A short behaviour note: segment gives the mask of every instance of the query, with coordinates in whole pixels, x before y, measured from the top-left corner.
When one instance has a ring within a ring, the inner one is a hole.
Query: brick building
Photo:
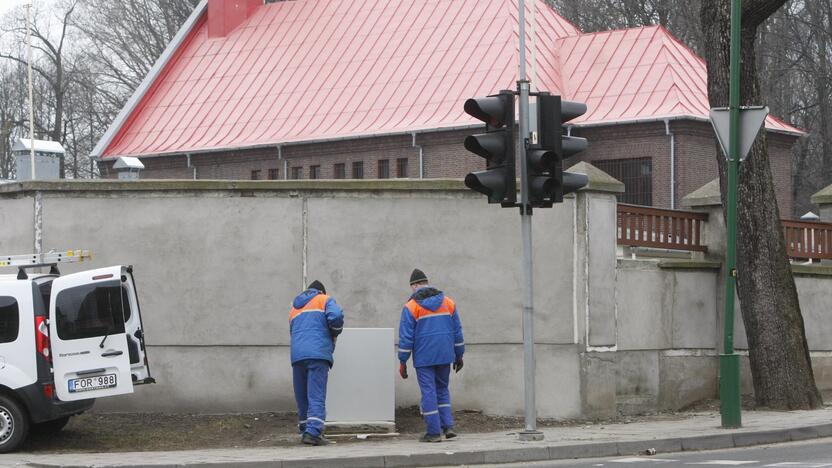
[[[514,87],[517,76],[517,3],[509,0],[415,0],[411,2],[292,0],[263,5],[261,0],[237,2],[206,0],[198,7],[96,147],[103,175],[110,177],[112,164],[117,156],[139,156],[146,167],[142,178],[261,179],[422,178],[459,177],[484,167],[484,160],[463,149],[464,136],[481,130],[480,124],[463,112],[463,100]],[[533,0],[527,10],[530,79],[536,87],[588,105],[588,113],[572,122],[571,133],[590,139],[590,149],[581,156],[627,184],[621,201],[663,207],[678,207],[681,198],[717,176],[713,133],[709,123],[705,63],[661,26],[584,34],[540,0]],[[767,122],[772,166],[782,214],[792,215],[791,147],[802,132],[772,117]]]

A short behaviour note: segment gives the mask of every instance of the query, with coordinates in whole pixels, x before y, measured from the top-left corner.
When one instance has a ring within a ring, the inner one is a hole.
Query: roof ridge
[[[645,25],[632,27],[618,28],[607,30],[588,32],[583,32],[578,36],[589,36],[594,35],[607,34],[619,32],[624,32],[640,30],[652,29],[661,27],[660,25],[652,24],[650,25]],[[575,36],[568,36],[571,37],[577,37]]]

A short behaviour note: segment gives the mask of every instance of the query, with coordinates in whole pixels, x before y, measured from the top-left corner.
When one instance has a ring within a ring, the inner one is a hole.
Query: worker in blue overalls
[[[294,299],[290,313],[291,359],[293,370],[293,382],[299,421],[298,427],[301,434],[302,443],[315,446],[329,444],[323,433],[326,414],[325,406],[328,374],[333,362],[333,353],[337,337],[342,331],[344,320],[343,311],[333,298],[327,295],[323,284],[316,280],[310,284],[308,288]]]
[[[456,373],[463,368],[464,341],[460,317],[454,301],[439,290],[429,286],[427,277],[421,270],[416,269],[411,274],[410,283],[413,293],[403,309],[400,320],[398,357],[400,361],[400,374],[403,379],[408,379],[406,364],[412,353],[421,395],[421,411],[427,427],[425,435],[420,438],[420,442],[441,442],[443,433],[447,439],[456,437],[451,407],[450,393],[448,388],[451,364]]]

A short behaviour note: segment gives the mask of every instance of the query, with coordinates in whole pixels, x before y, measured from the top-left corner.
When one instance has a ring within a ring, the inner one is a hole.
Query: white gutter
[[[279,144],[282,146],[299,146],[311,144],[326,143],[359,140],[370,138],[398,136],[411,136],[415,131],[421,134],[430,133],[438,133],[452,131],[482,129],[484,124],[468,124],[456,126],[428,128],[394,132],[380,132],[374,133],[356,134],[348,136],[323,138],[306,140],[294,140],[284,141]],[[230,150],[248,150],[268,148],[274,147],[276,143],[263,144],[244,146],[229,146],[192,150],[187,151],[192,154],[207,154],[221,152],[226,152]],[[184,154],[183,152],[170,152],[166,153],[132,154],[128,156],[142,158],[174,156]],[[110,155],[106,159],[114,159],[119,155]]]
[[[628,124],[651,123],[680,120],[690,120],[709,123],[711,122],[707,117],[688,114],[688,115],[657,116],[645,118],[624,119],[601,121],[603,122],[572,123],[575,127],[582,128],[603,127],[608,126]],[[766,127],[766,130],[773,133],[777,133],[799,137],[807,135],[807,133],[799,131],[790,131]]]
[[[424,179],[424,168],[423,147],[416,144],[416,137],[417,133],[413,131],[412,136],[412,147],[417,148],[418,146],[419,152],[419,179]]]
[[[670,202],[670,209],[675,209],[675,136],[670,129],[670,119],[665,119],[664,122],[665,123],[666,135],[670,137]]]
[[[100,157],[112,141],[115,136],[135,109],[138,104],[145,95],[161,72],[190,33],[202,15],[207,9],[208,0],[201,0],[197,6],[158,59],[148,74],[124,106],[91,153],[92,156]]]

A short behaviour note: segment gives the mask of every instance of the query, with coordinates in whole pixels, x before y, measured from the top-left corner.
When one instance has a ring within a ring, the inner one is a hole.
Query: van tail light
[[[49,399],[54,399],[55,392],[54,385],[50,383],[51,384],[43,384],[42,390],[45,397]]]
[[[36,316],[35,319],[36,341],[36,347],[37,353],[43,356],[48,363],[52,362],[49,333],[46,317],[42,316]]]

